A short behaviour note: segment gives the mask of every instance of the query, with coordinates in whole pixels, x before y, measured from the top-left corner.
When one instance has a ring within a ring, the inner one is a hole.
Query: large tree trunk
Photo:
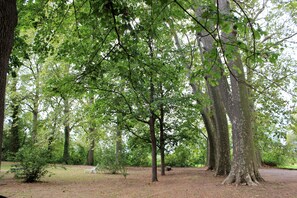
[[[216,144],[216,156],[215,160],[216,162],[215,171],[215,175],[227,175],[230,171],[230,143],[229,138],[228,123],[226,115],[226,111],[223,102],[222,96],[220,92],[220,79],[217,79],[211,75],[206,75],[205,77],[208,90],[208,94],[212,102],[213,107],[212,112],[214,118],[215,128],[215,141],[212,143]],[[221,72],[218,65],[222,64],[220,60],[214,53],[216,53],[216,49],[214,47],[214,39],[206,31],[197,32],[197,37],[199,44],[200,48],[200,52],[202,61],[206,68],[211,68],[212,73],[220,74]],[[200,8],[198,8],[196,14],[196,15],[199,20],[203,20],[201,17],[204,11]]]
[[[245,81],[243,65],[242,64],[239,53],[235,51],[234,54],[236,59],[234,61],[230,61],[229,67],[231,68],[233,75],[231,75],[232,102],[231,112],[229,112],[232,125],[233,152],[233,159],[231,171],[228,177],[222,182],[229,184],[235,182],[236,184],[245,183],[249,185],[253,185],[263,180],[262,179],[258,171],[257,161],[255,154],[254,144],[250,111],[249,104],[249,97],[246,86]],[[236,70],[240,69],[240,75]]]
[[[0,170],[1,168],[2,151],[3,133],[4,120],[5,100],[6,84],[7,74],[8,68],[9,58],[13,44],[14,30],[16,26],[17,22],[17,17],[16,0],[0,0]]]
[[[228,67],[230,71],[231,84],[229,88],[227,85],[227,81],[224,79],[224,89],[220,89],[225,92],[224,94],[228,99],[229,103],[225,102],[225,104],[232,126],[233,152],[233,160],[230,173],[223,183],[227,184],[234,183],[238,184],[243,183],[250,185],[254,185],[263,180],[259,173],[257,163],[254,146],[250,105],[248,90],[246,83],[245,74],[240,54],[238,48],[236,46],[236,32],[234,29],[233,32],[229,34],[223,34],[223,42],[224,48],[227,48],[227,44],[234,46],[229,53],[233,55],[231,57],[228,61]],[[229,15],[230,13],[230,6],[228,0],[218,0],[220,14]]]
[[[214,117],[216,125],[216,135],[217,139],[216,146],[216,162],[215,175],[227,175],[230,171],[230,144],[229,139],[228,124],[226,114],[218,87],[218,86],[214,87],[210,85],[209,84],[209,88],[211,93],[214,109]]]
[[[69,104],[69,100],[66,98],[64,98],[64,146],[63,159],[64,163],[68,164],[70,159],[69,149],[70,143],[70,130],[69,115],[70,109]]]

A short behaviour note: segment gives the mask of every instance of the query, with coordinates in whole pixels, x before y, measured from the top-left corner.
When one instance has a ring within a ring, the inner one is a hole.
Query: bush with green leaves
[[[101,150],[100,154],[100,158],[97,165],[96,169],[98,172],[102,172],[114,174],[119,174],[117,173],[123,174],[126,178],[127,172],[123,154],[120,155],[118,159],[116,159],[116,155],[115,154],[114,149],[110,148],[106,148],[108,149]]]
[[[45,149],[39,148],[35,146],[32,146],[28,147],[24,147],[20,149],[15,158],[18,163],[11,166],[10,172],[14,173],[15,174],[15,178],[20,179],[21,179],[25,182],[30,183],[38,181],[42,177],[50,173],[47,169],[48,165],[48,161],[47,150]]]
[[[272,166],[284,165],[284,164],[288,163],[288,150],[287,146],[279,142],[271,142],[265,149],[262,153],[262,162],[267,165]]]

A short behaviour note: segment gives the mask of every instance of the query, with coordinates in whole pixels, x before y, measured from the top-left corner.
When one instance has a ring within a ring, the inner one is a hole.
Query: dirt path
[[[214,177],[212,172],[206,171],[201,168],[174,168],[163,177],[159,176],[159,182],[153,183],[150,182],[150,168],[129,168],[128,171],[129,174],[126,179],[121,175],[95,174],[86,174],[84,170],[90,167],[80,166],[71,166],[64,170],[53,170],[57,174],[52,177],[43,179],[44,182],[32,184],[25,184],[14,180],[11,176],[7,176],[0,181],[0,195],[15,198],[25,198],[29,197],[38,198],[49,198],[56,197],[67,198],[73,197],[77,198],[82,197],[94,198],[99,197],[108,197],[133,198],[146,197],[175,198],[195,198],[199,197],[214,198],[260,198],[264,197],[275,198],[297,198],[297,171],[292,170],[270,169],[260,169],[263,178],[267,181],[256,187],[238,186],[240,187],[220,185],[225,177]]]

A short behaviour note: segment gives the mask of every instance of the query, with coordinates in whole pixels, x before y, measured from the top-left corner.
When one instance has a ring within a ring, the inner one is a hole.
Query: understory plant
[[[126,179],[127,173],[125,162],[123,159],[123,155],[120,155],[117,159],[115,153],[111,150],[110,149],[106,149],[101,156],[101,158],[99,161],[99,162],[96,167],[96,171],[101,172],[113,174],[122,174]]]
[[[48,174],[51,176],[50,172],[47,170],[48,166],[48,157],[47,150],[45,149],[39,148],[35,146],[28,146],[21,149],[20,149],[16,155],[16,158],[17,164],[12,165],[10,169],[10,172],[14,173],[15,178],[20,179],[22,179],[24,182],[29,183],[35,182],[40,180],[40,178]]]

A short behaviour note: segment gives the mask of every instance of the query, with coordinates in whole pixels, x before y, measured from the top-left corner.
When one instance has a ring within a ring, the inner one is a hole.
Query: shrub
[[[15,174],[15,178],[20,179],[21,179],[25,182],[29,183],[38,181],[39,179],[49,173],[46,169],[48,166],[47,150],[38,148],[39,147],[30,146],[32,147],[24,147],[21,149],[19,151],[16,155],[16,161],[18,161],[19,162],[11,167],[10,172],[14,173]]]
[[[113,149],[105,149],[101,154],[99,163],[97,164],[96,169],[97,171],[102,172],[113,174],[117,174],[119,173],[123,175],[125,177],[127,176],[127,172],[124,160],[123,159],[124,157],[122,153],[117,161],[116,158],[116,156]]]
[[[191,166],[190,163],[190,159],[191,153],[189,149],[185,147],[181,146],[178,146],[173,153],[167,156],[167,165],[172,166],[180,167],[184,167]]]

